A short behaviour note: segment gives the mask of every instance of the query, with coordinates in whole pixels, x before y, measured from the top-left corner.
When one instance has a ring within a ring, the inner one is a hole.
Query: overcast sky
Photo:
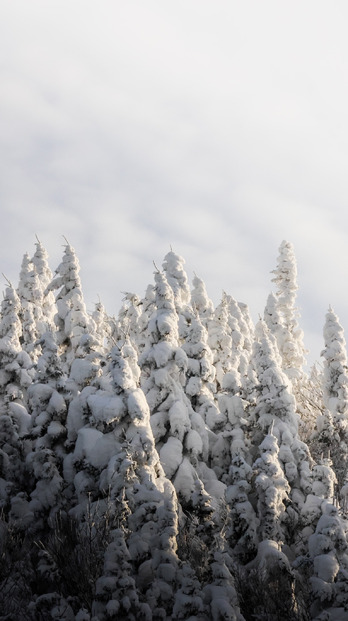
[[[276,267],[279,246],[284,238],[294,244],[298,267],[300,320],[312,361],[319,357],[322,344],[322,328],[329,303],[333,306],[343,325],[348,330],[347,260],[348,256],[348,120],[348,2],[312,0],[220,0],[2,0],[0,11],[0,202],[1,220],[0,271],[17,283],[22,256],[27,251],[33,255],[36,233],[49,253],[52,270],[61,260],[65,235],[78,254],[87,307],[92,311],[99,295],[110,314],[118,314],[123,291],[133,291],[142,296],[153,277],[153,261],[160,266],[170,247],[185,258],[190,280],[194,271],[203,279],[216,305],[223,289],[249,306],[254,320],[262,313],[272,285],[270,271]]]

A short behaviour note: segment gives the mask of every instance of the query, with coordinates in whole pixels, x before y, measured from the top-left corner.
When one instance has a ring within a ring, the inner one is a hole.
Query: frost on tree
[[[95,304],[95,309],[93,313],[92,312],[92,317],[95,323],[95,336],[98,341],[100,350],[104,355],[108,352],[111,347],[111,336],[115,328],[115,320],[108,316],[108,315],[103,304],[99,300],[99,302]]]
[[[167,281],[173,291],[175,307],[178,312],[190,304],[191,293],[186,272],[185,273],[184,266],[185,262],[183,258],[172,251],[170,251],[164,258],[163,265],[163,269],[165,273]]]
[[[42,313],[45,319],[45,327],[51,330],[54,325],[55,304],[55,300],[53,292],[47,289],[52,280],[53,275],[48,263],[48,255],[45,249],[38,239],[36,245],[36,250],[32,258],[32,263],[40,282],[41,302],[41,307]]]
[[[256,333],[257,335],[254,345],[252,362],[256,371],[259,386],[258,390],[259,396],[256,406],[253,412],[253,417],[255,424],[253,433],[262,438],[272,424],[274,427],[274,432],[278,439],[281,439],[281,434],[288,429],[294,438],[298,430],[298,418],[295,412],[295,401],[288,387],[288,381],[278,364],[276,352],[272,343],[268,330],[263,322],[259,322]]]
[[[285,337],[286,329],[283,323],[282,316],[279,309],[277,297],[274,293],[270,293],[267,300],[264,312],[264,321],[270,333],[275,340],[277,347],[277,351],[281,351],[282,344]]]
[[[238,371],[242,377],[246,375],[248,365],[252,349],[253,337],[254,330],[247,306],[244,304],[238,303],[232,296],[228,295],[227,299],[229,315],[228,321],[231,332],[232,344],[231,360],[234,369]]]
[[[156,290],[156,310],[149,323],[149,347],[143,353],[140,359],[142,371],[142,386],[149,404],[151,413],[151,425],[164,470],[169,479],[173,481],[181,500],[185,503],[190,503],[198,470],[204,470],[203,476],[208,479],[207,484],[211,484],[210,477],[214,474],[202,463],[208,455],[209,443],[208,433],[202,417],[193,410],[183,388],[185,384],[188,361],[187,356],[179,344],[178,316],[175,307],[173,289],[169,286],[164,273],[155,272]]]
[[[246,453],[245,436],[245,431],[248,426],[247,415],[245,409],[247,404],[241,397],[241,389],[240,376],[237,370],[234,369],[224,375],[221,388],[217,396],[219,417],[218,418],[220,424],[215,428],[216,440],[211,449],[211,465],[220,480],[225,482],[228,477],[228,473],[231,461],[236,454]]]
[[[295,400],[288,387],[288,381],[285,375],[277,364],[277,358],[265,324],[260,321],[256,331],[258,338],[254,345],[253,361],[258,379],[258,388],[259,396],[253,409],[250,421],[251,427],[251,455],[254,451],[253,447],[259,446],[272,429],[272,435],[278,440],[277,456],[287,482],[291,487],[290,496],[292,503],[287,509],[287,516],[288,524],[298,520],[299,511],[310,488],[310,477],[311,459],[307,445],[300,440],[298,433],[298,417],[295,411]]]
[[[7,616],[84,621],[137,620],[242,621],[249,618],[344,619],[348,605],[347,509],[348,485],[345,480],[347,437],[347,360],[343,330],[331,308],[325,323],[324,372],[313,372],[309,381],[302,371],[303,355],[302,337],[295,320],[296,268],[291,245],[283,241],[276,275],[277,293],[269,295],[263,319],[254,329],[246,306],[225,294],[216,311],[201,280],[196,276],[190,293],[183,259],[171,251],[164,259],[164,273],[157,271],[143,298],[128,293],[116,322],[99,302],[91,319],[85,308],[76,256],[69,243],[53,281],[45,250],[38,241],[34,257],[24,256],[17,290],[8,285],[1,308],[0,331],[0,610]],[[305,429],[298,422],[306,402],[309,427]],[[313,421],[318,412],[317,429],[312,438]]]
[[[223,293],[222,301],[216,308],[213,316],[208,325],[208,343],[213,353],[213,361],[216,371],[217,387],[221,387],[224,374],[230,371],[233,367],[232,360],[232,340],[231,331],[228,323],[229,319],[228,304],[227,295]]]
[[[169,615],[171,610],[177,581],[178,561],[176,554],[177,514],[174,489],[164,476],[155,447],[150,422],[150,412],[143,392],[137,385],[137,379],[122,351],[116,345],[111,351],[109,368],[110,380],[109,392],[101,389],[89,398],[89,404],[92,415],[89,425],[79,431],[74,460],[83,458],[86,472],[100,478],[98,483],[89,489],[94,502],[98,494],[104,494],[110,503],[111,519],[116,522],[117,529],[111,532],[111,541],[105,552],[104,575],[98,579],[95,610],[100,619],[107,619],[112,611],[120,619],[152,618],[149,610],[154,610],[159,617]],[[75,475],[75,486],[85,485],[86,480]],[[77,493],[80,502],[84,499],[81,488]],[[125,505],[128,509],[122,518],[121,510]]]
[[[348,368],[346,345],[343,329],[336,314],[330,307],[326,317],[324,328],[324,335],[325,347],[321,354],[324,359],[323,382],[323,398],[325,409],[322,415],[317,418],[317,429],[316,434],[320,448],[326,455],[329,450],[338,480],[339,488],[346,482],[348,470]]]
[[[329,502],[323,502],[321,506],[321,515],[318,521],[314,533],[308,538],[308,554],[312,564],[312,574],[310,578],[310,583],[313,599],[310,611],[312,618],[317,618],[324,610],[337,612],[337,619],[344,619],[346,615],[346,608],[348,599],[346,586],[348,562],[347,547],[347,524],[341,517],[338,508]]]
[[[138,341],[139,328],[138,325],[142,310],[142,306],[140,298],[135,293],[126,293],[116,322],[116,329],[113,336],[117,340],[123,340],[128,336],[137,347]]]
[[[188,317],[187,333],[185,341],[182,346],[187,356],[187,366],[185,392],[189,399],[194,410],[198,411],[210,430],[214,430],[223,425],[225,421],[224,417],[220,415],[216,402],[215,395],[216,391],[215,376],[215,368],[213,364],[213,355],[208,343],[208,335],[198,315],[191,313]]]
[[[255,507],[250,503],[249,495],[252,490],[252,480],[254,473],[252,468],[247,461],[248,456],[241,450],[236,453],[232,458],[227,485],[225,499],[227,508],[226,529],[226,538],[233,552],[234,557],[244,565],[255,556],[259,539],[259,534],[260,521],[256,514]]]
[[[155,292],[155,288],[152,284],[147,286],[144,298],[142,298],[140,306],[141,306],[141,312],[138,319],[138,331],[137,346],[140,358],[142,353],[149,345],[149,329],[148,331],[149,322],[153,312],[155,311],[155,300],[156,296]]]
[[[254,463],[253,468],[256,476],[255,485],[258,497],[258,516],[260,523],[260,539],[284,542],[285,538],[284,531],[282,524],[285,520],[285,504],[289,497],[290,487],[284,475],[279,458],[279,447],[276,436],[270,431],[259,446],[260,456]]]
[[[32,381],[31,367],[32,362],[28,354],[22,350],[20,342],[22,331],[21,321],[19,317],[20,309],[20,302],[17,294],[12,285],[6,288],[5,295],[1,305],[0,338],[0,458],[1,462],[0,477],[0,501],[6,504],[10,490],[20,491],[24,468],[23,460],[25,456],[26,440],[31,417],[26,408],[26,392]]]
[[[63,259],[56,271],[57,275],[48,286],[46,293],[54,290],[59,289],[56,299],[57,311],[55,317],[55,321],[57,328],[57,338],[61,351],[61,357],[68,372],[76,357],[84,357],[84,349],[89,347],[87,335],[94,335],[95,331],[95,323],[87,313],[82,291],[79,273],[79,263],[74,250],[68,243],[65,248]],[[82,374],[84,369],[79,369]]]
[[[30,494],[31,499],[29,508],[36,520],[42,519],[46,515],[58,511],[62,503],[61,493],[63,484],[62,471],[62,465],[66,452],[66,446],[67,430],[66,426],[67,408],[67,396],[65,388],[67,379],[63,372],[55,339],[55,333],[46,332],[39,341],[41,349],[41,354],[37,361],[36,372],[32,383],[28,389],[28,403],[31,414],[31,421],[29,429],[30,438],[32,443],[32,449],[27,457],[27,466],[34,479],[34,488]]]
[[[35,363],[40,352],[37,346],[37,341],[41,333],[44,328],[44,324],[41,301],[42,294],[38,277],[36,273],[32,262],[26,252],[23,258],[17,292],[20,300],[21,308],[19,314],[22,324],[22,330],[21,343],[24,350],[30,355],[31,358]]]
[[[297,322],[298,312],[295,304],[298,287],[297,280],[297,267],[293,247],[291,243],[283,241],[279,249],[279,254],[277,267],[273,272],[275,277],[271,280],[277,285],[277,309],[282,321],[282,330],[277,324],[276,329],[276,335],[280,353],[282,357],[284,371],[291,380],[295,382],[300,379],[303,372],[303,367],[305,360],[305,349],[303,343],[303,334]]]
[[[171,250],[165,257],[162,265],[167,282],[173,292],[174,304],[177,315],[177,321],[179,337],[178,345],[182,345],[186,341],[191,322],[192,312],[192,307],[190,306],[191,294],[187,275],[184,269],[185,260]]]
[[[214,306],[212,300],[208,296],[208,295],[204,281],[195,275],[192,282],[193,286],[191,293],[191,304],[193,308],[198,314],[202,323],[207,330],[209,322],[213,317],[214,311]]]
[[[209,603],[210,611],[209,619],[213,621],[219,621],[223,619],[227,621],[245,621],[240,611],[237,593],[234,584],[233,578],[226,562],[228,558],[220,551],[214,554],[211,566],[211,578],[210,583],[205,586],[204,593],[206,602]]]

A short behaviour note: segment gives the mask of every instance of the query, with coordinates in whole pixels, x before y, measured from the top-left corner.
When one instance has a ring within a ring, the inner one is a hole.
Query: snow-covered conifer
[[[156,287],[156,310],[149,323],[149,339],[150,347],[144,351],[140,359],[142,370],[142,384],[151,412],[151,424],[165,474],[172,480],[183,503],[190,503],[195,481],[202,460],[206,460],[209,448],[208,431],[201,416],[193,410],[184,390],[188,362],[187,355],[179,345],[178,317],[175,307],[173,290],[169,286],[164,274],[158,271],[155,275]],[[214,473],[206,471],[203,476],[208,477]]]
[[[310,612],[312,618],[318,618],[323,609],[329,613],[333,609],[337,614],[337,619],[345,619],[347,602],[346,575],[348,563],[347,544],[347,525],[342,519],[336,506],[328,502],[322,502],[321,515],[317,523],[315,531],[309,538],[308,543],[309,557],[313,565],[313,573],[310,579],[313,601]]]
[[[92,317],[95,323],[95,335],[98,340],[99,344],[99,348],[102,353],[106,353],[110,349],[111,337],[112,333],[115,332],[115,319],[109,317],[107,313],[103,304],[99,300],[99,302],[95,304],[95,309],[92,314]]]
[[[239,606],[238,598],[231,573],[226,563],[227,558],[222,552],[218,551],[214,554],[210,567],[211,573],[211,579],[204,589],[205,601],[209,606],[210,613],[208,618],[214,621],[219,621],[223,619],[227,621],[245,621]]]
[[[41,303],[41,293],[39,280],[34,268],[34,266],[27,253],[23,257],[18,287],[17,291],[21,305],[21,309],[19,314],[22,324],[22,330],[21,343],[23,348],[30,356],[35,363],[40,350],[37,347],[37,341],[43,326],[43,317]]]
[[[81,338],[95,332],[95,324],[93,320],[87,313],[82,291],[81,283],[79,275],[79,263],[73,248],[67,242],[63,259],[56,271],[57,275],[51,282],[46,289],[46,293],[59,288],[59,291],[56,299],[57,309],[57,313],[55,316],[55,322],[57,326],[57,340],[60,347],[62,360],[65,365],[67,371],[69,371],[72,363],[76,356],[78,349],[81,348]]]
[[[258,378],[258,388],[259,394],[250,419],[251,427],[251,454],[254,454],[255,448],[261,445],[264,439],[272,429],[272,434],[277,440],[277,458],[286,479],[286,489],[289,494],[291,503],[286,502],[287,506],[282,531],[289,541],[292,541],[293,533],[293,524],[298,523],[302,505],[311,488],[311,468],[312,462],[307,445],[300,440],[298,432],[298,419],[295,409],[295,400],[288,386],[288,380],[277,363],[277,358],[265,324],[261,322],[257,327],[258,340],[254,345],[253,360]],[[263,493],[260,486],[259,493]]]
[[[232,459],[238,454],[246,456],[248,452],[245,433],[249,425],[246,412],[246,403],[241,396],[241,389],[240,376],[237,370],[233,369],[225,374],[223,380],[221,389],[218,395],[218,402],[220,417],[224,421],[217,433],[217,439],[212,449],[212,467],[217,474],[219,479],[224,481],[228,479],[228,474]]]
[[[176,592],[172,620],[207,618],[203,615],[205,608],[201,591],[201,586],[193,570],[188,564],[184,564],[181,570],[180,588]]]
[[[336,314],[331,307],[325,317],[324,334],[325,347],[321,354],[324,358],[323,381],[323,398],[325,409],[323,413],[317,420],[317,439],[324,452],[329,449],[340,488],[345,483],[348,473],[348,366],[346,346],[343,329]]]
[[[83,469],[76,473],[74,480],[81,511],[87,489],[94,502],[100,496],[99,502],[102,508],[108,496],[111,502],[111,519],[119,522],[118,507],[126,502],[129,509],[121,529],[112,532],[112,537],[105,554],[104,573],[97,582],[97,593],[94,611],[100,619],[107,619],[111,613],[117,614],[119,619],[152,619],[150,608],[155,616],[169,616],[173,607],[174,595],[177,585],[178,560],[176,555],[177,509],[174,487],[165,479],[154,444],[150,423],[150,411],[143,392],[137,385],[137,377],[132,373],[126,344],[126,354],[115,345],[111,351],[109,370],[110,379],[109,390],[101,389],[90,395],[88,402],[91,415],[89,424],[79,430],[73,461],[75,470],[83,462],[86,475],[82,477]],[[119,556],[123,552],[123,563]]]
[[[182,347],[187,356],[187,366],[185,392],[191,402],[193,409],[200,413],[203,419],[212,431],[223,424],[225,420],[219,413],[215,399],[216,386],[215,385],[215,368],[213,365],[213,355],[208,344],[208,334],[197,314],[192,313],[188,320],[187,335]]]
[[[137,347],[139,329],[138,325],[142,310],[142,306],[140,298],[135,293],[126,293],[116,322],[116,330],[113,336],[117,340],[126,338],[127,335]]]
[[[26,407],[26,392],[32,381],[32,376],[31,372],[32,362],[28,354],[22,350],[20,342],[22,331],[21,322],[19,317],[20,309],[20,302],[17,294],[12,285],[7,287],[1,306],[2,313],[0,323],[0,444],[1,472],[1,490],[6,489],[12,484],[16,490],[21,484],[23,473],[24,446],[30,421],[30,416]]]
[[[195,274],[192,282],[193,284],[193,288],[191,292],[191,303],[192,307],[196,310],[204,327],[208,330],[209,321],[213,318],[214,310],[214,306],[212,300],[208,296],[208,295],[204,281]]]
[[[62,470],[62,464],[66,452],[65,445],[67,434],[66,424],[67,408],[67,396],[65,390],[66,378],[63,373],[58,353],[58,347],[55,341],[55,333],[47,331],[39,340],[41,352],[37,362],[35,375],[32,383],[28,389],[27,400],[31,418],[29,429],[29,435],[31,442],[31,451],[27,454],[26,467],[32,479],[30,493],[31,500],[28,507],[30,513],[40,526],[44,531],[47,525],[45,519],[51,516],[62,507],[61,489],[63,485]]]
[[[216,377],[219,388],[222,384],[223,377],[225,373],[230,371],[233,367],[231,360],[232,352],[232,340],[231,331],[228,322],[229,317],[228,310],[228,303],[227,296],[224,292],[221,303],[216,307],[213,318],[209,321],[208,328],[208,343],[213,353],[214,358],[213,362],[216,369]]]
[[[175,307],[178,312],[190,304],[191,294],[187,275],[184,269],[185,260],[174,252],[170,251],[165,257],[162,265],[166,276],[167,281],[173,291]]]
[[[259,539],[259,531],[260,521],[256,514],[255,510],[249,499],[249,494],[252,489],[252,478],[254,474],[252,467],[248,464],[242,450],[238,452],[233,456],[229,472],[228,483],[225,497],[227,510],[226,523],[226,538],[233,551],[233,556],[239,560],[243,564],[249,561],[255,556]]]
[[[232,347],[231,358],[233,366],[241,374],[242,378],[246,373],[252,349],[253,337],[253,328],[247,305],[238,303],[232,296],[228,295],[227,297],[228,309],[228,321],[231,332],[232,342]]]
[[[261,456],[255,462],[253,468],[256,475],[255,484],[258,495],[258,515],[260,522],[260,536],[261,540],[285,541],[285,537],[282,523],[285,519],[285,503],[288,499],[288,495],[290,488],[280,464],[279,455],[279,447],[276,436],[270,431],[259,446]]]
[[[256,372],[259,386],[258,390],[259,396],[253,415],[257,428],[261,430],[261,440],[267,430],[273,425],[274,433],[280,441],[283,431],[289,431],[295,437],[298,431],[298,420],[295,410],[295,400],[290,391],[288,381],[278,364],[277,357],[277,353],[275,349],[266,326],[263,321],[258,323],[257,330],[257,339],[254,344],[253,358],[253,362]]]
[[[290,380],[296,383],[303,373],[303,367],[305,360],[305,349],[303,343],[303,333],[299,326],[297,321],[298,311],[295,304],[298,287],[297,280],[297,268],[293,245],[289,242],[283,241],[280,246],[277,267],[273,272],[275,277],[271,280],[277,285],[277,304],[278,312],[281,317],[284,330],[277,330],[277,337],[279,349],[283,363],[283,368]]]
[[[40,335],[48,329],[53,329],[54,325],[54,315],[56,311],[55,300],[53,292],[47,289],[52,280],[53,275],[48,263],[48,255],[44,247],[38,239],[36,244],[36,250],[31,260],[35,271],[39,279],[41,292],[40,305],[46,326],[40,331]]]
[[[155,310],[155,299],[156,297],[154,285],[148,285],[144,297],[140,300],[139,309],[140,312],[137,321],[137,334],[136,345],[138,353],[138,357],[140,357],[143,351],[149,347],[149,340],[150,336],[149,331],[149,322],[152,315]]]
[[[275,294],[271,292],[268,296],[264,312],[264,321],[270,333],[275,339],[277,345],[277,349],[280,353],[286,330],[283,322],[282,316],[279,310],[278,304],[278,300]]]

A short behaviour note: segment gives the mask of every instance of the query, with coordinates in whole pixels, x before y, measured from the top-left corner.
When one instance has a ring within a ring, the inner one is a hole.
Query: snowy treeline
[[[75,251],[67,242],[61,264],[52,275],[45,249],[38,240],[34,256],[24,255],[17,288],[8,282],[1,305],[0,336],[0,620],[154,621],[168,620],[207,621],[330,621],[348,619],[348,547],[347,543],[348,457],[348,370],[344,332],[332,307],[325,318],[322,363],[305,373],[305,347],[296,306],[297,280],[296,262],[292,245],[283,241],[262,318],[254,327],[247,306],[225,292],[215,309],[202,280],[196,275],[190,287],[182,258],[170,250],[143,297],[128,292],[117,316],[109,316],[100,301],[91,316],[86,310]]]

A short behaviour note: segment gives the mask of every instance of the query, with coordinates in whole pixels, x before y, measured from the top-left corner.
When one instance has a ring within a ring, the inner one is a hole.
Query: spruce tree
[[[57,275],[51,282],[46,289],[46,293],[59,289],[56,299],[57,311],[55,317],[55,321],[57,328],[57,340],[60,347],[60,353],[66,372],[69,372],[74,359],[79,355],[83,357],[83,350],[87,340],[82,338],[87,335],[94,334],[95,330],[95,324],[93,320],[87,313],[83,295],[79,273],[80,267],[74,250],[67,242],[65,249],[63,259],[56,271]]]
[[[149,348],[143,352],[140,361],[142,372],[142,386],[149,404],[151,413],[151,424],[159,454],[166,474],[172,481],[183,503],[190,503],[194,487],[194,482],[201,468],[203,477],[213,476],[212,472],[206,469],[202,461],[203,456],[207,453],[209,443],[208,432],[201,416],[193,410],[183,388],[185,384],[188,363],[187,356],[179,344],[178,316],[175,307],[173,290],[169,286],[164,273],[155,272],[156,288],[156,310],[149,323]]]
[[[213,318],[209,321],[208,328],[208,343],[213,353],[213,361],[216,371],[217,388],[221,387],[223,378],[225,373],[230,371],[233,367],[232,360],[232,340],[231,331],[229,325],[228,299],[225,293],[224,293],[220,304],[216,307]]]
[[[323,398],[325,410],[317,419],[317,438],[322,451],[326,454],[329,449],[340,488],[346,481],[348,470],[348,366],[346,346],[343,329],[336,314],[330,306],[327,314],[324,329],[324,335],[325,347],[321,354],[324,358],[323,381]]]
[[[54,327],[54,316],[56,311],[55,300],[53,292],[47,289],[52,281],[53,275],[48,262],[48,254],[44,247],[38,239],[36,244],[36,250],[31,260],[40,283],[40,301],[37,302],[44,319],[44,326],[39,331],[40,335],[44,333],[47,329],[51,331]]]
[[[295,305],[298,287],[297,280],[297,268],[293,245],[289,242],[283,241],[280,246],[277,267],[273,272],[275,276],[272,280],[277,286],[276,297],[277,295],[277,309],[282,321],[282,330],[277,323],[276,334],[280,353],[282,357],[282,362],[283,369],[291,381],[295,383],[300,380],[303,373],[303,367],[305,360],[305,349],[303,343],[303,334],[297,322],[298,311]]]
[[[0,336],[0,447],[1,485],[0,489],[2,506],[5,506],[9,498],[9,493],[13,496],[23,488],[24,466],[25,455],[29,448],[26,438],[27,438],[30,421],[30,416],[26,407],[26,392],[32,381],[32,375],[31,370],[32,362],[28,354],[22,350],[20,341],[22,333],[22,328],[19,315],[21,307],[18,295],[11,284],[6,289],[4,298],[1,305]]]
[[[195,274],[192,282],[193,284],[193,288],[191,292],[191,304],[198,314],[202,323],[207,330],[209,323],[212,320],[214,312],[214,306],[212,300],[208,296],[206,288],[204,281]]]

